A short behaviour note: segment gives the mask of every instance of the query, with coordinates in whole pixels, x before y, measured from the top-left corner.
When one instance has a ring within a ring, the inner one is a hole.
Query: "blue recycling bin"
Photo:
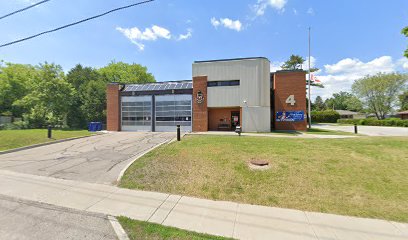
[[[103,130],[102,129],[102,123],[100,122],[90,122],[88,126],[88,130],[91,132],[95,132]]]

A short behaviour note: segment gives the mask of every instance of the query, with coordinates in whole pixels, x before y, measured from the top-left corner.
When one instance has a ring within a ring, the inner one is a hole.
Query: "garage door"
[[[181,124],[181,130],[185,132],[192,132],[192,95],[161,95],[159,96],[155,96],[155,131],[172,132],[176,131],[176,126]]]
[[[121,102],[122,120],[121,125],[122,123],[122,131],[152,131],[152,96],[130,96],[128,97],[122,97]]]

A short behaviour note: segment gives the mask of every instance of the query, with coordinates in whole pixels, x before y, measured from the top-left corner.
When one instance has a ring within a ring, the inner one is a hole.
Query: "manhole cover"
[[[253,165],[258,166],[265,166],[269,165],[269,162],[264,160],[252,160],[249,162]]]
[[[255,159],[251,160],[248,164],[249,168],[255,170],[266,170],[270,168],[269,162],[264,160]]]

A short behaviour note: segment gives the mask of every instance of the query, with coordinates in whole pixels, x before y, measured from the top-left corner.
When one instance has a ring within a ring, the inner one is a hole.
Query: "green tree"
[[[94,94],[88,89],[91,83],[94,84],[94,82],[99,82],[100,89],[96,92],[105,91],[105,83],[102,79],[101,76],[97,70],[89,67],[84,67],[78,63],[74,68],[69,71],[67,75],[67,80],[75,89],[77,94],[73,95],[72,104],[69,110],[67,120],[68,125],[72,128],[86,128],[89,121],[101,121],[101,118],[93,118],[88,116],[94,116],[98,114],[103,112],[105,102],[100,102],[98,98],[93,99],[91,96]],[[84,110],[84,105],[89,106]],[[104,93],[103,97],[104,99],[105,95]],[[102,111],[100,110],[102,107]]]
[[[106,83],[100,80],[93,80],[84,85],[81,89],[81,95],[80,93],[82,105],[79,107],[84,115],[86,122],[96,121],[101,122],[105,122],[106,116]]]
[[[342,91],[338,93],[334,93],[331,98],[326,99],[325,104],[328,109],[339,110],[362,111],[361,110],[363,109],[363,105],[361,101],[354,95],[351,93]]]
[[[367,76],[361,79],[356,80],[352,86],[352,90],[357,96],[363,100],[369,111],[375,113],[378,119],[384,119],[386,115],[391,112],[393,108],[396,104],[398,94],[406,88],[407,79],[407,75],[396,73],[384,74],[386,73],[379,73],[372,76]]]
[[[29,84],[30,92],[20,100],[16,101],[15,104],[25,109],[25,114],[23,114],[24,120],[29,122],[30,127],[43,127],[48,124],[57,125],[65,125],[68,111],[72,101],[72,97],[75,93],[75,90],[66,80],[63,72],[61,66],[53,64],[44,63],[36,67],[37,72],[34,76],[33,81]]]
[[[408,36],[408,27],[406,27],[402,29],[402,34],[406,36],[407,38]],[[407,48],[404,53],[404,56],[408,58],[408,48]]]
[[[314,104],[312,104],[313,110],[316,111],[320,111],[325,109],[325,105],[322,98],[319,96],[317,96],[315,100]]]
[[[403,111],[408,110],[408,90],[407,90],[402,94],[398,96],[399,100],[400,110]]]
[[[30,90],[29,86],[36,72],[35,68],[33,66],[20,64],[5,63],[4,65],[0,66],[0,113],[10,112],[14,117],[21,117],[23,113],[23,109],[17,105],[14,104],[16,101],[24,97]]]
[[[295,70],[302,69],[302,66],[305,61],[306,60],[302,57],[298,55],[294,55],[292,54],[289,59],[285,62],[284,63],[281,67],[284,70]]]
[[[148,72],[147,68],[138,64],[130,64],[122,62],[111,62],[110,64],[98,70],[101,75],[102,75],[106,82],[135,83],[144,83],[155,82],[155,78],[152,74]]]

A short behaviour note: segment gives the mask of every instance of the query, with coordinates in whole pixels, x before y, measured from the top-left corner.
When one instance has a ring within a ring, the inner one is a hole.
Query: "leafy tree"
[[[379,73],[372,76],[367,76],[361,79],[355,81],[352,87],[353,92],[359,97],[360,97],[368,108],[370,112],[374,112],[379,120],[385,118],[386,114],[390,113],[393,108],[396,104],[397,97],[400,92],[405,88],[407,81],[407,75],[400,74],[396,73],[384,74],[386,73]]]
[[[320,111],[325,109],[325,105],[322,98],[319,96],[317,96],[313,105],[312,106],[313,110],[316,111]]]
[[[82,104],[81,104],[80,108],[86,120],[86,122],[97,121],[101,122],[105,122],[106,116],[106,83],[100,80],[93,80],[84,85],[81,89],[81,100]]]
[[[326,99],[325,104],[328,109],[339,110],[362,111],[361,110],[363,109],[363,105],[361,101],[355,96],[352,93],[342,91],[338,93],[334,93],[332,97],[328,99]]]
[[[110,64],[98,70],[101,75],[102,75],[106,82],[110,82],[133,83],[144,83],[155,82],[155,79],[153,75],[147,71],[147,68],[138,64],[129,64],[122,62],[111,62]]]
[[[408,27],[406,27],[402,29],[402,34],[406,36],[407,38],[408,36]],[[404,56],[408,58],[408,48],[407,48],[404,53]]]
[[[75,90],[66,80],[63,72],[61,66],[53,64],[44,63],[36,67],[37,71],[30,85],[30,92],[20,100],[16,101],[15,104],[25,109],[25,114],[23,114],[24,120],[29,122],[31,127],[43,127],[48,124],[57,125],[65,125],[68,111],[72,100],[72,96],[75,94]]]
[[[22,108],[14,104],[18,100],[24,97],[30,90],[29,86],[36,72],[35,68],[33,66],[20,64],[5,63],[4,66],[0,66],[0,113],[10,112],[12,116],[17,117],[21,117],[23,112]]]
[[[288,60],[281,66],[282,69],[287,70],[295,70],[302,69],[302,66],[305,61],[306,60],[302,57],[298,55],[294,55],[292,54]]]
[[[403,111],[408,110],[408,90],[406,90],[403,94],[399,95],[400,110]]]
[[[69,110],[67,122],[71,128],[86,128],[89,121],[101,121],[101,118],[89,118],[89,116],[97,115],[99,111],[103,112],[105,102],[101,103],[98,99],[94,99],[90,97],[93,93],[90,92],[88,88],[91,82],[100,82],[99,87],[101,88],[97,91],[105,91],[105,84],[97,70],[89,67],[84,67],[78,63],[74,68],[69,71],[67,75],[67,80],[76,90],[77,94],[73,96],[72,104]],[[94,107],[88,107],[84,110],[83,105]],[[100,110],[102,107],[102,111]]]

